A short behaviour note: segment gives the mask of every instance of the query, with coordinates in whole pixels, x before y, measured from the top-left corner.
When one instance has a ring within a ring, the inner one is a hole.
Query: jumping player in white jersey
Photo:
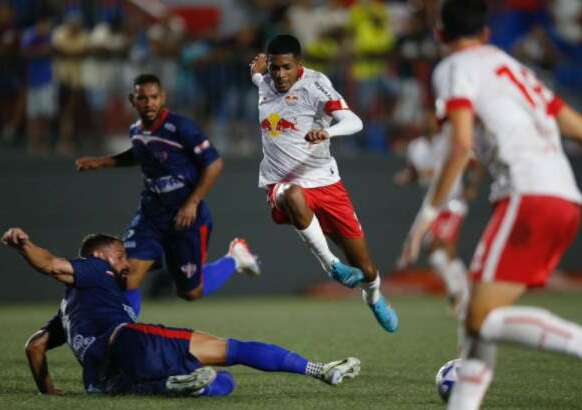
[[[362,129],[363,125],[359,117],[350,110],[344,100],[324,74],[303,67],[301,57],[301,45],[295,37],[288,35],[280,35],[273,38],[267,46],[267,54],[259,54],[251,63],[252,82],[258,87],[259,113],[264,157],[260,165],[259,186],[267,191],[273,219],[277,224],[290,223],[320,262],[324,270],[335,280],[350,288],[362,286],[364,298],[381,326],[390,333],[398,329],[398,316],[380,293],[380,277],[378,269],[372,260],[369,249],[349,195],[340,179],[337,164],[330,152],[330,139],[338,136],[354,134]],[[343,251],[350,265],[343,264],[329,249],[325,235],[329,236]]]
[[[479,407],[493,376],[496,345],[505,342],[582,357],[582,327],[559,317],[544,308],[512,306],[529,287],[543,285],[576,235],[579,227],[581,195],[562,147],[560,133],[582,141],[582,117],[538,81],[532,72],[498,48],[486,44],[489,34],[486,24],[486,7],[482,0],[445,0],[441,12],[442,25],[440,34],[451,53],[437,67],[433,76],[438,110],[452,129],[453,142],[439,177],[429,192],[409,234],[401,258],[407,263],[416,259],[422,238],[454,183],[461,174],[473,149],[480,161],[487,165],[493,178],[491,197],[494,207],[492,216],[476,250],[471,267],[472,289],[465,325],[467,336],[464,343],[464,361],[448,404],[449,409],[471,410]],[[474,136],[473,127],[477,117],[483,124],[487,133]]]

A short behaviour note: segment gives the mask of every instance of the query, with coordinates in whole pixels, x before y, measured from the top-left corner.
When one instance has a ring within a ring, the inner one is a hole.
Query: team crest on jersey
[[[181,266],[181,270],[185,275],[188,278],[190,278],[196,273],[197,269],[197,265],[192,263],[188,263],[186,264]]]
[[[263,131],[273,138],[278,137],[282,133],[289,130],[298,131],[295,123],[282,117],[279,113],[272,113],[260,122],[260,126]]]
[[[171,132],[175,132],[176,130],[176,126],[173,124],[169,123],[165,123],[164,126],[164,128]]]

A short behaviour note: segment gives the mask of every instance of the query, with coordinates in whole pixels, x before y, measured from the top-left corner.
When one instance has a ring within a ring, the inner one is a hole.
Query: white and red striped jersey
[[[330,151],[330,139],[317,144],[312,144],[303,139],[311,129],[322,129],[328,127],[332,120],[331,112],[348,108],[343,98],[333,87],[330,81],[324,74],[304,67],[300,77],[286,93],[278,93],[269,74],[264,75],[258,80],[252,79],[258,89],[258,99],[259,117],[262,140],[263,158],[260,165],[259,186],[263,187],[282,182],[289,182],[307,188],[312,188],[333,184],[340,180],[337,164]]]
[[[447,111],[456,107],[467,107],[472,109],[484,127],[484,132],[475,134],[474,148],[476,157],[488,167],[494,180],[491,189],[490,200],[495,201],[513,194],[549,195],[580,203],[582,196],[578,188],[570,165],[563,151],[559,130],[555,117],[563,105],[562,101],[541,83],[531,71],[509,55],[494,46],[484,45],[466,49],[452,54],[440,62],[433,75],[433,85],[435,89],[437,115],[442,119],[446,117]]]

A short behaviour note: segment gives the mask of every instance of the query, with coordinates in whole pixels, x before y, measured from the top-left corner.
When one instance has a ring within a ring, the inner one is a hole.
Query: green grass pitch
[[[312,379],[295,375],[265,373],[242,367],[231,368],[238,382],[237,390],[228,398],[90,397],[83,393],[79,368],[67,346],[49,352],[49,365],[57,386],[67,391],[65,397],[45,397],[37,395],[23,354],[23,345],[27,337],[56,311],[57,304],[0,306],[0,409],[103,409],[120,408],[163,409],[193,407],[200,409],[399,409],[440,409],[444,407],[434,388],[434,374],[442,364],[456,355],[456,324],[447,316],[444,299],[425,297],[394,297],[401,319],[401,330],[394,336],[381,331],[360,299],[328,301],[289,297],[249,298],[217,298],[189,304],[181,301],[145,302],[141,321],[196,328],[216,335],[267,341],[283,345],[312,359],[325,361],[353,355],[363,360],[361,376],[334,388]],[[496,379],[484,404],[485,409],[582,409],[582,363],[573,358],[503,346],[499,352]],[[547,307],[571,320],[580,320],[581,295],[573,294],[528,295],[522,302]]]

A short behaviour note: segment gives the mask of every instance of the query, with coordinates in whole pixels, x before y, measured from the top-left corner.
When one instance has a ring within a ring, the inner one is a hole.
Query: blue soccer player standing
[[[129,256],[130,270],[127,281],[128,296],[133,306],[139,305],[138,289],[148,271],[165,257],[166,265],[174,279],[179,297],[188,300],[199,299],[219,289],[236,271],[256,275],[260,274],[259,266],[244,240],[235,239],[231,242],[228,254],[212,263],[206,263],[206,250],[212,227],[211,213],[204,199],[214,185],[222,170],[223,161],[204,133],[189,119],[171,112],[165,106],[166,95],[158,78],[150,74],[141,74],[134,79],[129,99],[140,119],[130,127],[129,134],[132,146],[128,149],[115,155],[100,157],[84,157],[77,160],[76,164],[78,171],[93,170],[102,168],[141,165],[144,183],[140,207],[124,237],[124,243]]]
[[[344,378],[355,378],[360,372],[360,361],[354,357],[326,363],[313,362],[280,346],[254,341],[220,338],[196,331],[142,323],[136,323],[135,315],[126,297],[125,284],[130,266],[123,243],[119,238],[102,234],[88,235],[80,246],[80,258],[71,260],[56,256],[33,243],[26,232],[19,228],[11,228],[2,237],[3,243],[17,250],[32,267],[66,285],[66,292],[57,315],[48,324],[29,339],[26,350],[31,370],[40,392],[47,394],[62,394],[54,386],[48,370],[46,351],[67,341],[82,367],[85,390],[89,393],[177,394],[199,396],[226,396],[234,390],[235,381],[231,373],[224,370],[217,371],[208,366],[224,366],[243,365],[264,371],[293,373],[313,377],[332,385],[340,384]]]

